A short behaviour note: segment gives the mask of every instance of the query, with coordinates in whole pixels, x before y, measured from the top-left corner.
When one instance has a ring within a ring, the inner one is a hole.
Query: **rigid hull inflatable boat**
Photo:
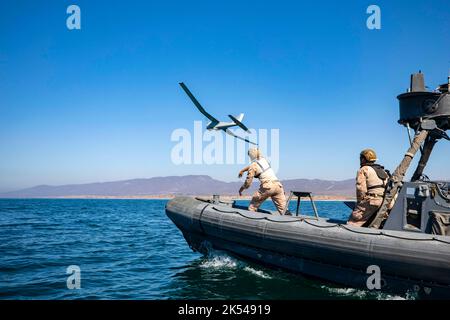
[[[196,251],[207,253],[209,246],[236,254],[267,265],[274,266],[354,287],[367,288],[368,268],[374,265],[380,267],[382,290],[404,293],[409,290],[420,291],[433,297],[450,297],[450,237],[403,231],[380,230],[371,228],[353,227],[328,219],[305,216],[281,216],[277,213],[251,212],[231,203],[187,197],[178,197],[168,202],[166,209],[167,215],[182,232],[190,247]]]
[[[310,193],[292,191],[288,201],[293,197],[310,197],[315,216],[298,215],[300,201],[297,201],[297,215],[280,215],[276,212],[265,211],[251,212],[232,201],[222,201],[218,195],[210,198],[178,197],[167,203],[166,214],[180,230],[191,248],[205,254],[209,247],[222,250],[268,265],[319,278],[347,286],[401,293],[411,292],[425,298],[450,298],[450,198],[447,183],[431,181],[422,173],[436,141],[442,138],[449,139],[445,132],[450,126],[450,97],[447,90],[450,84],[442,85],[440,94],[424,91],[423,74],[413,74],[409,92],[399,96],[400,104],[400,122],[416,132],[410,148],[390,179],[381,208],[366,227],[353,227],[332,219],[320,218]],[[404,176],[414,156],[420,149],[421,155],[418,166],[410,182],[404,182]],[[379,285],[374,288],[371,276],[378,270],[380,276]]]

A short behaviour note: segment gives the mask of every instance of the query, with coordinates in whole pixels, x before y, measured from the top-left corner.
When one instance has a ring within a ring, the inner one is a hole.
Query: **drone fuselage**
[[[225,130],[231,127],[237,126],[237,124],[233,122],[221,122],[215,123],[211,122],[207,125],[207,129],[210,130]]]

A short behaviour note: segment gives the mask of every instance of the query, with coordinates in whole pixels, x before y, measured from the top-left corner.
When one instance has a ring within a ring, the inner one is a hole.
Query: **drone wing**
[[[229,130],[228,129],[224,129],[226,130],[222,130],[224,131],[228,134],[236,138],[244,141],[254,145],[259,145],[242,137],[236,135]]]
[[[206,112],[206,111],[197,100],[190,91],[184,83],[179,83],[179,84],[181,87],[189,97],[194,104],[201,113],[211,121],[215,123],[218,123],[219,121],[213,117],[213,116]]]
[[[243,117],[243,115],[242,113],[239,117],[239,120],[238,118],[233,116],[234,115],[228,115],[230,119],[232,119],[235,124],[245,131],[250,133],[250,131],[241,121]]]

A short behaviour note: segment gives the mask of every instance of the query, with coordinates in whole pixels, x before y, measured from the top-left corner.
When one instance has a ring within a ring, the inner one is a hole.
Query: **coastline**
[[[212,195],[190,195],[186,194],[172,195],[122,195],[118,196],[98,195],[75,195],[71,196],[33,197],[22,197],[4,198],[0,198],[1,199],[86,199],[108,199],[115,200],[113,199],[134,200],[170,200],[174,198],[179,196],[202,197],[212,197]],[[354,201],[357,199],[355,197],[335,195],[313,195],[313,199],[316,201]],[[227,195],[223,195],[220,199],[229,200],[251,200],[252,196],[251,195],[239,196]],[[309,201],[309,199],[305,199],[301,201]],[[290,201],[296,201],[295,199]]]

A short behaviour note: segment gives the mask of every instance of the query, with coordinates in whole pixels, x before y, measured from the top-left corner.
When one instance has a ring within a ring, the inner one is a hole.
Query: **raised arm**
[[[250,165],[246,167],[241,170],[240,171],[238,175],[238,178],[241,178],[245,172],[249,170],[250,166]]]

